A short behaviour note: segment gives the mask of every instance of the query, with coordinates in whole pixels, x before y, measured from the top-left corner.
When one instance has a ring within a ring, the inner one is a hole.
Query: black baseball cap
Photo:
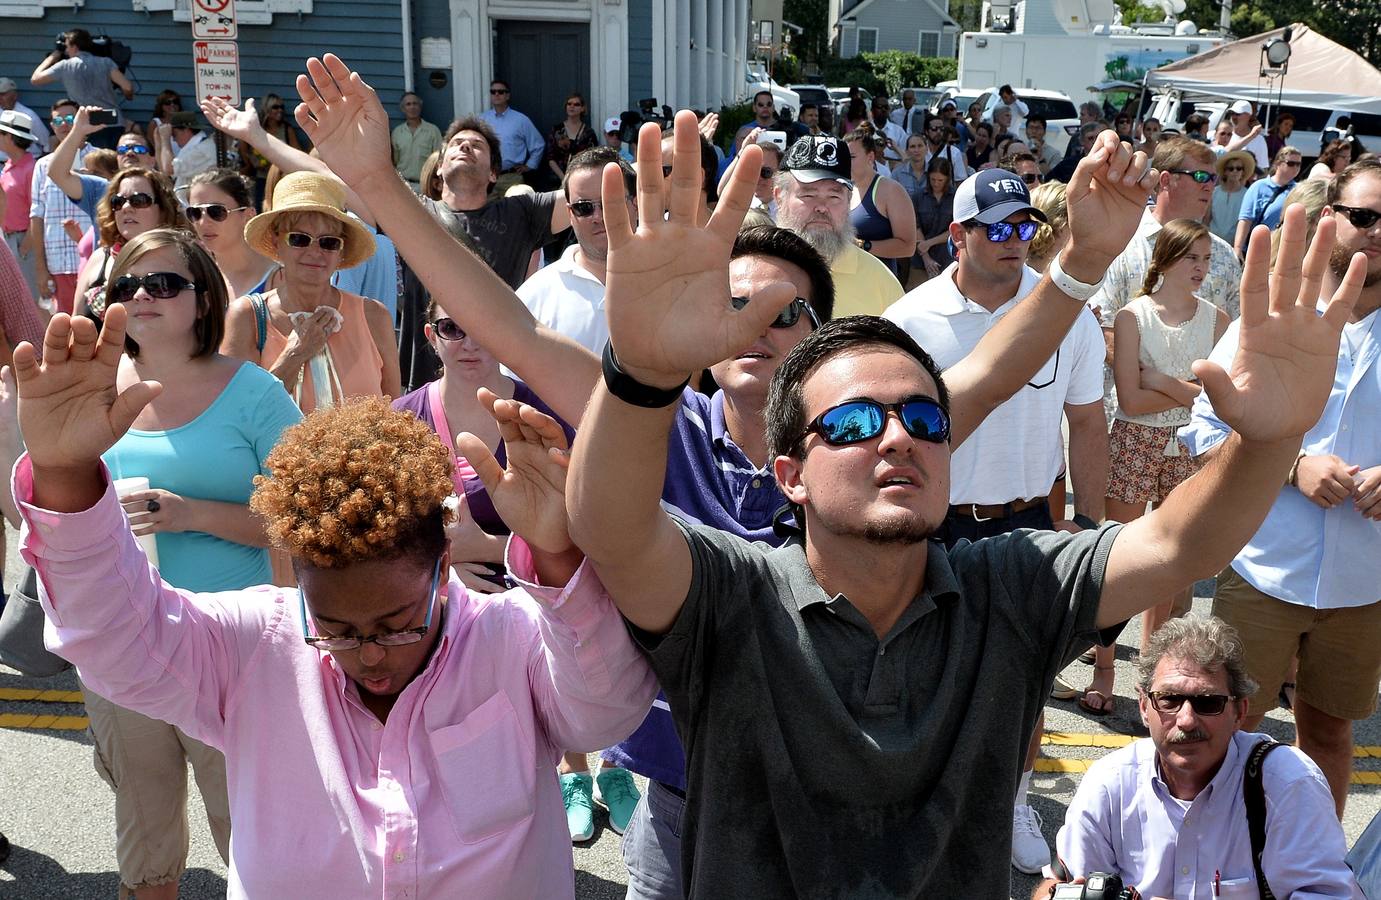
[[[1004,169],[988,169],[980,172],[962,182],[956,192],[953,203],[953,221],[960,222],[974,220],[984,224],[996,224],[1019,212],[1027,212],[1034,218],[1044,223],[1048,222],[1046,215],[1038,208],[1031,204],[1029,190],[1020,176]]]
[[[797,139],[788,150],[781,163],[781,170],[790,172],[796,180],[802,183],[811,183],[823,180],[833,180],[852,189],[850,151],[844,142],[832,136],[808,136]]]

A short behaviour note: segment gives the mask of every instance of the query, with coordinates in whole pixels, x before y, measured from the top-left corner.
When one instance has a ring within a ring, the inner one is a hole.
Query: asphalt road
[[[83,730],[16,726],[23,716],[81,716],[81,704],[3,699],[15,690],[77,691],[76,678],[70,673],[51,679],[26,679],[0,666],[0,827],[15,845],[10,859],[0,870],[0,899],[14,900],[81,900],[116,897],[118,880],[114,872],[112,794],[92,769],[90,741]],[[1074,703],[1051,702],[1047,711],[1047,729],[1059,743],[1047,743],[1033,781],[1030,800],[1042,818],[1047,839],[1053,840],[1084,765],[1109,750],[1105,745],[1145,734],[1134,707],[1131,660],[1139,641],[1139,628],[1132,622],[1118,643],[1117,711],[1101,720],[1081,712]],[[594,841],[575,847],[576,895],[583,900],[611,900],[623,897],[626,883],[616,835],[600,816]],[[194,787],[189,798],[191,849],[181,894],[184,900],[210,900],[224,896],[226,871],[211,840]],[[1381,806],[1381,786],[1353,784],[1344,824],[1349,842],[1354,841]],[[1381,715],[1357,724],[1356,743],[1373,751],[1355,761],[1355,771],[1381,773]],[[1264,729],[1280,740],[1293,740],[1293,724],[1289,714],[1280,710],[1269,715]],[[1027,900],[1037,879],[1013,872],[1011,900]],[[14,584],[15,533],[9,529],[5,585]],[[1066,673],[1073,685],[1087,685],[1091,669],[1076,663]],[[1206,613],[1208,584],[1201,584],[1195,609]]]

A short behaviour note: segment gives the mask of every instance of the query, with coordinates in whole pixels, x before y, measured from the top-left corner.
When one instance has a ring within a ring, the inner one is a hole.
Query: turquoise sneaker
[[[559,775],[571,841],[575,843],[591,840],[594,833],[594,815],[592,791],[592,777],[587,773],[572,773]]]
[[[631,773],[622,768],[613,767],[602,769],[596,779],[596,798],[608,810],[610,827],[619,834],[623,834],[630,821],[639,800],[640,796]]]

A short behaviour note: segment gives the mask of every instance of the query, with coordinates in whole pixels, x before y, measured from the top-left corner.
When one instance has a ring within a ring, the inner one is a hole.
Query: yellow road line
[[[51,730],[84,730],[88,725],[88,718],[83,716],[34,715],[28,714],[2,713],[0,717],[0,728]]]
[[[1128,735],[1114,734],[1075,733],[1048,731],[1043,735],[1041,743],[1046,746],[1071,747],[1120,748],[1133,742],[1136,738]],[[1374,758],[1381,759],[1381,746],[1355,746],[1353,754],[1355,758]]]
[[[40,690],[7,688],[0,688],[0,700],[73,703],[80,703],[84,701],[81,691]]]
[[[1087,772],[1095,760],[1039,758],[1035,761],[1034,771],[1048,773],[1081,774]],[[1350,780],[1352,784],[1363,785],[1381,785],[1381,771],[1353,771]]]

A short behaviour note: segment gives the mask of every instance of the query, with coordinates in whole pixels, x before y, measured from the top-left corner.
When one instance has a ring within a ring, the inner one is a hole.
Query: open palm
[[[795,293],[785,282],[765,290],[739,311],[730,304],[728,270],[730,252],[749,205],[761,165],[761,149],[746,144],[733,176],[708,223],[698,227],[695,217],[702,201],[699,137],[694,113],[682,110],[676,117],[674,129],[674,160],[669,185],[661,173],[661,135],[655,125],[645,125],[638,138],[638,228],[634,232],[625,203],[622,176],[612,163],[603,173],[605,223],[609,239],[605,301],[611,341],[622,367],[641,380],[667,387],[679,383],[686,375],[730,357],[750,345]]]
[[[1241,317],[1238,347],[1228,372],[1208,361],[1198,361],[1194,368],[1218,416],[1246,440],[1269,442],[1298,438],[1316,424],[1334,382],[1340,336],[1364,283],[1366,257],[1357,253],[1321,317],[1317,311],[1321,285],[1335,241],[1335,223],[1328,216],[1320,220],[1314,239],[1306,250],[1307,221],[1302,205],[1287,206],[1282,224],[1280,247],[1273,270],[1270,261],[1270,231],[1263,226],[1252,232],[1241,280]]]
[[[99,338],[94,323],[83,317],[73,318],[61,313],[54,315],[47,326],[41,364],[32,345],[23,342],[14,352],[14,370],[17,384],[20,428],[34,466],[54,468],[77,468],[91,465],[128,431],[137,414],[162,390],[157,382],[140,382],[118,392],[115,377],[124,347],[126,314],[122,304],[108,306]]]
[[[500,466],[483,441],[472,434],[464,433],[456,436],[456,449],[477,472],[505,524],[530,544],[548,553],[562,553],[572,547],[567,525],[565,485],[569,456],[565,433],[555,420],[532,407],[510,400],[503,400],[482,387],[477,393],[480,402],[489,408],[499,426],[507,457],[507,469]]]
[[[256,111],[254,98],[247,100],[243,110],[238,109],[220,97],[211,97],[201,101],[201,109],[213,127],[229,136],[253,145],[263,137],[265,133]]]
[[[297,75],[296,86],[303,103],[294,110],[296,120],[315,145],[322,160],[346,183],[355,186],[372,176],[396,177],[392,165],[389,120],[374,90],[336,56],[328,53],[322,59],[312,58],[307,61],[307,75]]]

